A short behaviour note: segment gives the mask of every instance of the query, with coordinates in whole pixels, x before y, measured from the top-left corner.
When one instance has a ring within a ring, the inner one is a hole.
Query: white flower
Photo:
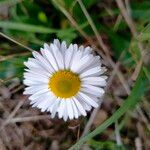
[[[91,111],[92,107],[96,108],[99,104],[104,93],[103,87],[106,86],[106,76],[101,75],[106,71],[105,67],[101,67],[101,61],[99,56],[94,56],[92,53],[92,49],[89,47],[84,48],[83,46],[78,47],[76,44],[70,44],[68,48],[63,40],[61,44],[57,38],[54,42],[49,45],[44,43],[44,48],[41,48],[41,54],[35,51],[31,54],[33,54],[34,58],[29,58],[27,62],[24,63],[28,69],[25,69],[24,78],[24,84],[29,86],[25,88],[24,94],[30,94],[29,100],[33,107],[37,107],[41,109],[41,111],[46,111],[51,113],[51,117],[55,117],[58,112],[58,118],[63,118],[64,120],[77,118],[82,115],[85,116],[87,115],[87,111]]]

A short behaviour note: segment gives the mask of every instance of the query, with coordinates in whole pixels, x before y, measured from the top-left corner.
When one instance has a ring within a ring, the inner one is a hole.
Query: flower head
[[[25,69],[24,78],[24,84],[29,87],[25,88],[24,94],[30,94],[29,100],[33,107],[37,107],[41,109],[41,111],[46,111],[51,113],[51,117],[55,117],[57,113],[59,118],[63,118],[64,120],[77,118],[82,115],[85,116],[87,115],[87,111],[91,111],[92,107],[96,108],[99,104],[104,93],[103,87],[106,86],[106,76],[102,75],[106,70],[105,67],[101,67],[101,60],[99,56],[94,56],[92,53],[92,49],[89,47],[84,48],[83,46],[78,47],[76,44],[70,44],[68,48],[65,42],[60,43],[59,40],[54,40],[54,42],[49,45],[44,43],[44,48],[41,48],[40,53],[35,51],[32,53],[35,58],[29,58],[27,62],[24,63],[28,69]]]

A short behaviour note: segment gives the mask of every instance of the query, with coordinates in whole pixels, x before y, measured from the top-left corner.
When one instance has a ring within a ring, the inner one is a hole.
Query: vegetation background
[[[64,150],[68,149],[97,150],[150,150],[150,96],[149,92],[150,70],[150,2],[149,0],[0,0],[0,150]],[[107,65],[109,78],[103,103],[99,108],[92,111],[86,118],[65,122],[56,118],[51,120],[48,114],[40,112],[38,109],[30,107],[26,96],[21,95],[25,86],[22,84],[24,64],[23,63],[31,54],[32,50],[39,50],[44,42],[51,43],[55,37],[61,40],[65,40],[69,43],[74,43],[92,46],[95,52],[103,58],[103,64]]]

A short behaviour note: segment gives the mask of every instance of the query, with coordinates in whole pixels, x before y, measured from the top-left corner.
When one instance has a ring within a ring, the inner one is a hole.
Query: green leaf
[[[125,112],[134,107],[135,107],[135,106],[139,101],[141,97],[145,92],[146,88],[148,84],[148,83],[147,79],[143,73],[143,71],[142,70],[138,77],[130,95],[125,101],[122,105],[114,114],[98,127],[93,131],[87,135],[81,138],[76,144],[72,146],[69,150],[73,150],[77,149],[85,142],[97,135],[101,133],[108,127],[112,124],[116,122]]]

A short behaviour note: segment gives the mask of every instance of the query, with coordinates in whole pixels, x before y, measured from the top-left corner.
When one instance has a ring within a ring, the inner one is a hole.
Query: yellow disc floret
[[[80,89],[80,85],[81,83],[80,79],[78,75],[70,71],[66,70],[61,70],[56,72],[52,75],[52,76],[49,81],[49,87],[54,94],[58,97],[63,98],[69,98],[76,95]]]

